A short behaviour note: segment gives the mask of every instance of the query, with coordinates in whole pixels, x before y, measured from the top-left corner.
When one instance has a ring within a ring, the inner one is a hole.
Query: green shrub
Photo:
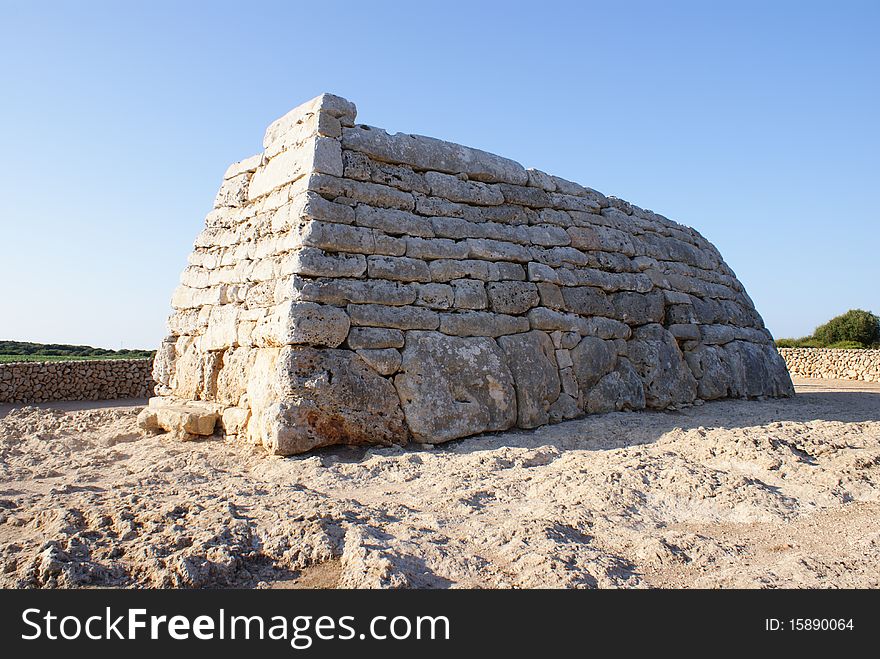
[[[856,341],[840,341],[828,345],[827,348],[838,349],[864,349],[866,346]]]
[[[786,348],[795,348],[799,347],[857,349],[880,347],[880,318],[867,311],[855,309],[834,318],[817,328],[812,336],[795,339],[780,339],[776,340],[777,347]]]
[[[817,328],[813,336],[823,344],[828,346],[842,342],[849,342],[858,343],[860,347],[864,348],[880,340],[880,318],[867,311],[855,309],[834,318]]]
[[[784,348],[815,348],[824,347],[812,337],[802,337],[804,338],[792,339],[781,338],[775,341],[777,347]]]

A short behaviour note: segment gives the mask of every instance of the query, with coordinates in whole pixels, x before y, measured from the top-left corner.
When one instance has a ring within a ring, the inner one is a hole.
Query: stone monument
[[[480,150],[419,135],[397,134],[355,123],[355,105],[326,93],[298,107],[268,126],[261,153],[230,166],[173,297],[167,337],[158,350],[153,372],[158,394],[140,416],[141,427],[189,438],[219,432],[279,454],[293,454],[328,445],[437,443],[480,433],[526,428],[613,410],[667,409],[701,400],[789,396],[794,392],[787,370],[749,296],[716,249],[695,230],[617,198]]]

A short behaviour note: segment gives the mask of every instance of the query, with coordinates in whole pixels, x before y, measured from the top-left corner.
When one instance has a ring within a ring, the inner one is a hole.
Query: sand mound
[[[14,409],[0,420],[0,583],[3,587],[79,587],[101,585],[165,587],[272,586],[425,587],[880,586],[880,386],[819,387],[803,384],[796,399],[757,402],[723,401],[672,412],[613,413],[543,428],[468,439],[433,448],[331,449],[307,457],[273,458],[258,450],[216,439],[184,444],[139,433],[134,421],[139,408],[78,410]]]

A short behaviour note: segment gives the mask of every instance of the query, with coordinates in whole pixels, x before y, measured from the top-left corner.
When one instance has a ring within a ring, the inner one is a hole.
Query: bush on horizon
[[[830,320],[826,323],[817,327],[812,336],[795,339],[785,338],[776,340],[777,347],[784,348],[819,348],[858,349],[875,348],[880,347],[880,318],[873,313],[859,309],[853,309]]]

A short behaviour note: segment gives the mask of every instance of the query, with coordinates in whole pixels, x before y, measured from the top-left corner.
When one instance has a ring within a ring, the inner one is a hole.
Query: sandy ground
[[[334,449],[303,457],[268,457],[259,450],[214,439],[185,444],[139,433],[135,424],[138,400],[123,406],[64,404],[0,410],[0,587],[146,586],[151,587],[815,587],[880,587],[880,385],[835,381],[799,380],[794,400],[716,402],[677,411],[606,414],[539,429],[484,436],[431,448]]]

